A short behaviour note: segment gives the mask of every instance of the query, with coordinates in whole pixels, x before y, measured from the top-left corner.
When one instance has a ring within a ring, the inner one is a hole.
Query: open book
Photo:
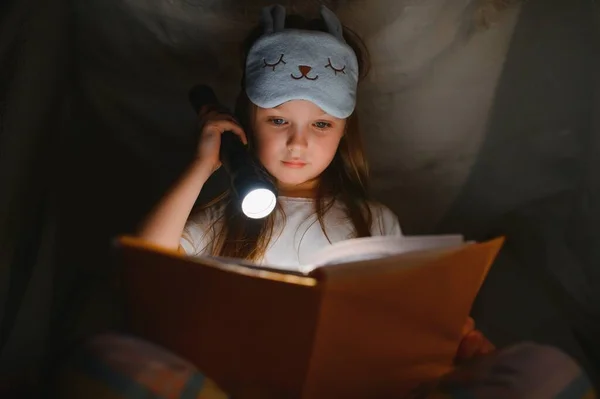
[[[166,347],[188,359],[234,397],[288,398],[355,397],[399,397],[421,383],[437,378],[451,370],[463,327],[478,291],[503,241],[498,239],[483,243],[465,243],[461,236],[426,236],[422,237],[376,237],[350,240],[336,244],[315,255],[304,273],[293,273],[232,260],[207,257],[189,257],[152,247],[140,240],[124,237],[118,241],[117,254],[122,266],[125,297],[133,332]]]
[[[351,239],[338,242],[316,252],[311,256],[300,266],[301,271],[293,274],[306,275],[318,268],[326,266],[383,258],[407,252],[419,251],[432,249],[454,248],[465,244],[463,235],[436,235],[434,236],[379,236]],[[202,262],[210,259],[227,264],[234,264],[258,269],[282,272],[281,268],[261,265],[239,259],[214,256],[201,256],[198,261]]]

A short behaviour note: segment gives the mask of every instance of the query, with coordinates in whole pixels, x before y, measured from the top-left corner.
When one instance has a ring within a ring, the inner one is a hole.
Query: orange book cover
[[[476,295],[504,240],[498,239],[487,242],[408,252],[377,259],[361,260],[316,268],[307,275],[250,267],[209,258],[192,258],[150,246],[135,238],[123,237],[118,241],[117,255],[122,268],[124,293],[132,332],[165,347],[186,358],[233,396],[271,398],[389,397],[405,394],[418,385],[441,376],[450,370],[461,338],[460,334]]]

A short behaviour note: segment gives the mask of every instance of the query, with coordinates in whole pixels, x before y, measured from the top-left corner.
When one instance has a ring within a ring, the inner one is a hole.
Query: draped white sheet
[[[493,272],[476,308],[485,329],[499,342],[531,338],[558,344],[585,361],[584,351],[597,361],[599,345],[588,341],[598,331],[600,282],[598,240],[598,123],[593,117],[597,91],[595,17],[597,10],[594,0],[575,0],[564,2],[501,0],[333,0],[325,2],[338,13],[343,21],[363,36],[372,54],[373,72],[360,88],[359,111],[372,170],[374,195],[398,213],[405,232],[453,231],[480,237],[493,230],[517,237]],[[50,328],[54,338],[69,334],[70,317],[93,329],[105,315],[112,316],[111,289],[106,287],[109,237],[130,231],[190,159],[196,134],[195,117],[187,100],[187,90],[195,83],[210,83],[224,101],[232,104],[240,84],[239,43],[267,1],[215,0],[109,0],[55,1],[29,0],[7,3],[0,31],[0,55],[2,119],[0,142],[0,322],[6,334],[0,354],[0,371],[27,367],[28,360],[40,358]],[[315,13],[318,1],[280,1],[297,11]],[[57,156],[42,157],[52,143],[64,150]],[[7,297],[20,306],[7,320]],[[62,165],[59,173],[45,166],[48,159]],[[215,179],[208,189],[216,191],[223,184]],[[548,285],[559,306],[547,298]],[[576,329],[577,343],[570,329]]]

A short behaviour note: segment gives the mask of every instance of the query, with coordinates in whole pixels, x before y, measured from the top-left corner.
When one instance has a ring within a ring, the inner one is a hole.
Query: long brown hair
[[[355,237],[371,236],[372,215],[368,203],[368,166],[366,161],[356,111],[347,119],[345,131],[332,162],[319,178],[315,194],[315,214],[320,225],[327,238],[327,234],[324,218],[326,213],[338,200],[343,206],[348,219],[354,227]],[[255,261],[263,257],[274,234],[276,211],[285,216],[280,206],[268,217],[258,220],[246,218],[241,212],[238,205],[228,192],[209,203],[204,209],[211,206],[224,207],[223,214],[211,228],[215,235],[207,251],[217,256],[232,257]],[[254,150],[253,125],[255,105],[251,103],[242,89],[236,104],[236,116],[244,128],[247,136],[250,148]],[[367,49],[360,37],[348,28],[344,26],[344,38],[357,54],[359,69],[359,82],[367,75],[370,67]],[[327,28],[322,19],[308,20],[298,15],[288,15],[285,24],[286,28],[309,30],[317,30],[327,32]],[[262,35],[262,27],[258,26],[250,32],[242,46],[242,54],[243,66],[251,46]],[[214,228],[217,222],[222,222],[220,228]]]

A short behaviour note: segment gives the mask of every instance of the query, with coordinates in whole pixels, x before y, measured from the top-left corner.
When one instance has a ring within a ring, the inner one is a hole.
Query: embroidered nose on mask
[[[292,78],[298,80],[304,78],[308,79],[309,80],[314,80],[318,79],[318,75],[317,75],[313,77],[309,77],[308,74],[312,69],[312,67],[305,65],[299,65],[298,68],[300,72],[301,76],[295,76],[294,74],[290,74]]]

